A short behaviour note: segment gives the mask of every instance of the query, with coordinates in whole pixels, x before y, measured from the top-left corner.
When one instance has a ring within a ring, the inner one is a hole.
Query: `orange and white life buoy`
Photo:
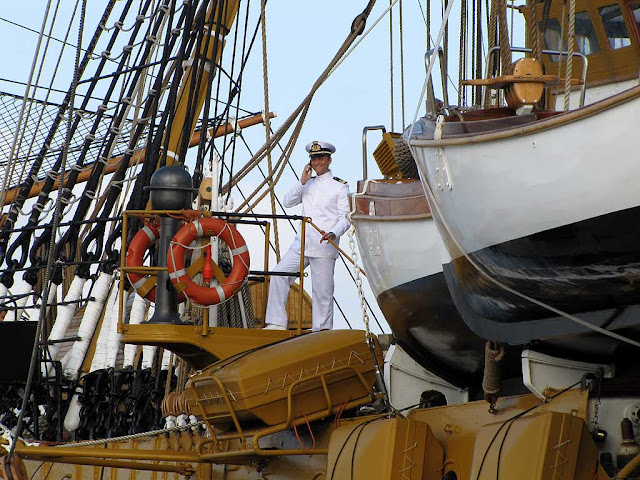
[[[249,272],[250,257],[246,243],[242,236],[234,226],[220,219],[206,217],[192,221],[181,228],[173,238],[168,254],[167,263],[168,272],[172,283],[178,292],[184,293],[187,298],[201,305],[215,305],[233,296],[242,286]],[[185,268],[185,256],[189,246],[197,238],[216,236],[223,240],[230,248],[233,261],[232,269],[228,277],[219,285],[212,287],[198,285],[190,278]]]
[[[125,261],[127,267],[142,267],[146,251],[156,242],[159,237],[159,230],[157,226],[151,224],[145,226],[140,230],[136,234],[131,241],[127,250]],[[128,272],[127,276],[134,289],[140,296],[155,303],[156,291],[156,284],[151,276],[133,272]],[[186,298],[183,293],[178,296],[178,302],[184,302]]]

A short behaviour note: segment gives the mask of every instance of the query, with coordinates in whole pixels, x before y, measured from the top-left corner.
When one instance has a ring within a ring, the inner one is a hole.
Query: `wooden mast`
[[[184,126],[188,121],[192,122],[188,131],[189,137],[194,132],[198,116],[203,107],[207,93],[207,87],[210,77],[215,74],[216,68],[220,61],[225,43],[225,37],[230,31],[237,14],[239,4],[239,0],[229,0],[222,2],[211,2],[207,12],[205,24],[213,26],[209,32],[210,38],[203,41],[197,56],[205,61],[201,81],[196,85],[197,91],[192,93],[192,87],[194,75],[198,74],[199,64],[193,57],[188,67],[178,93],[175,116],[170,128],[168,145],[166,155],[166,164],[171,165],[176,163],[185,130]],[[188,118],[190,106],[192,112],[195,112],[190,120]],[[220,19],[221,25],[217,24],[216,19]]]

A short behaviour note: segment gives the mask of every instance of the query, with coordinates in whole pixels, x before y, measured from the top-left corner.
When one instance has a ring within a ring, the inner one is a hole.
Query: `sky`
[[[324,84],[315,96],[291,159],[293,167],[298,173],[309,160],[303,146],[314,140],[328,141],[338,148],[333,157],[332,173],[348,182],[351,192],[355,191],[357,181],[363,178],[362,151],[362,131],[365,126],[384,125],[387,130],[399,132],[413,120],[415,113],[424,114],[424,104],[417,106],[425,76],[424,57],[426,46],[426,32],[423,14],[425,0],[403,0],[402,43],[400,38],[399,3],[393,7],[393,81],[391,76],[389,15],[385,17]],[[325,0],[321,2],[270,0],[267,5],[267,34],[270,110],[278,114],[271,124],[276,130],[307,94],[318,76],[324,69],[348,34],[352,21],[367,4],[362,0]],[[0,9],[0,42],[5,46],[0,64],[0,78],[21,81],[28,77],[38,35],[8,23],[15,22],[39,32],[47,2],[43,0],[24,0],[20,2],[2,2]],[[264,103],[261,46],[258,40],[253,57],[245,70],[242,92],[242,106],[252,111],[262,110]],[[344,267],[338,262],[336,270],[336,297],[355,329],[362,325],[362,317],[355,287]],[[373,132],[368,136],[369,177],[381,177],[370,154],[380,140],[380,132]],[[265,133],[262,127],[252,127],[244,131],[254,151],[263,143]],[[106,1],[89,0],[86,22],[97,21]],[[281,199],[296,179],[288,169],[276,187],[277,194]],[[367,23],[368,29],[389,5],[388,1],[377,1]],[[385,332],[389,330],[365,281],[367,296]],[[281,225],[281,248],[285,251],[294,235],[286,225]],[[441,6],[432,1],[433,37],[437,34]],[[0,90],[23,94],[25,87],[0,81]],[[65,0],[58,14],[62,17],[70,15],[72,2]],[[457,39],[459,20],[452,20],[450,38]],[[451,60],[450,77],[457,79],[457,58]],[[449,83],[450,102],[456,103],[456,91],[453,83]],[[246,179],[246,190],[261,179],[254,176]],[[251,157],[247,151],[237,155],[241,165]],[[347,326],[340,314],[336,313],[335,327]],[[61,79],[55,86],[63,90],[69,86]],[[454,6],[452,16],[459,17],[459,7]],[[258,1],[252,0],[252,11],[257,11]],[[301,210],[293,208],[286,213],[298,214]],[[341,245],[348,250],[346,235]],[[46,71],[41,78],[46,79],[52,71]],[[62,37],[65,33],[59,30],[54,36]],[[269,211],[268,203],[263,202],[264,211]],[[93,24],[86,28],[90,33],[95,28]],[[404,63],[400,64],[401,44]],[[77,38],[77,32],[71,32],[71,39]],[[435,80],[437,95],[440,81]],[[252,238],[250,245],[261,243]],[[394,93],[393,100],[390,93],[392,82]],[[374,331],[380,331],[372,319]],[[392,100],[394,115],[391,119]]]

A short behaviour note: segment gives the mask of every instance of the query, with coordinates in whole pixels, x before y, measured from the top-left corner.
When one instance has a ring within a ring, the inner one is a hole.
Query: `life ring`
[[[242,286],[249,272],[250,257],[246,243],[242,236],[235,227],[225,221],[215,218],[206,217],[192,221],[181,228],[173,238],[168,254],[167,265],[170,279],[176,290],[198,304],[203,305],[215,305],[233,296]],[[198,238],[216,236],[223,240],[231,249],[233,264],[231,272],[225,280],[215,287],[202,286],[195,284],[185,269],[185,256],[189,245]]]
[[[125,261],[126,267],[142,267],[145,253],[159,238],[159,230],[157,226],[149,224],[138,231],[131,241],[127,250]],[[133,272],[128,272],[127,276],[131,284],[135,290],[141,297],[149,300],[155,303],[156,293],[156,283],[151,276]],[[186,298],[183,293],[178,295],[178,302],[184,302]]]

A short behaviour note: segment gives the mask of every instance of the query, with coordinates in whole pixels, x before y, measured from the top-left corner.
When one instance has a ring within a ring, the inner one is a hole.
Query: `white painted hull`
[[[640,122],[640,96],[626,102],[592,115],[555,127],[484,142],[471,138],[465,143],[439,146],[447,141],[411,141],[412,151],[417,161],[423,185],[433,192],[437,208],[432,205],[435,214],[441,212],[452,233],[467,253],[546,230],[640,205],[640,190],[636,184],[640,174],[640,162],[637,158],[637,126]],[[552,122],[553,118],[541,122]]]
[[[589,328],[559,315],[558,310],[575,315],[599,327],[611,330],[637,326],[640,295],[636,285],[640,279],[640,190],[637,186],[640,170],[635,132],[640,121],[640,89],[636,88],[605,101],[577,110],[519,126],[480,133],[446,137],[439,140],[415,138],[410,142],[431,207],[452,260],[443,262],[448,288],[467,326],[484,338],[518,345],[543,339],[560,351],[574,350],[610,359],[618,347],[616,340],[585,336],[577,343],[575,335],[590,332]],[[494,283],[479,272],[462,254],[467,255],[498,283]],[[504,285],[523,296],[509,293]],[[525,297],[533,298],[542,304],[535,304]]]
[[[363,265],[369,283],[376,297],[386,291],[426,276],[430,276],[442,272],[442,264],[440,255],[441,243],[436,225],[432,218],[426,218],[417,220],[377,221],[373,218],[360,221],[361,215],[353,219],[356,227],[356,236]]]

